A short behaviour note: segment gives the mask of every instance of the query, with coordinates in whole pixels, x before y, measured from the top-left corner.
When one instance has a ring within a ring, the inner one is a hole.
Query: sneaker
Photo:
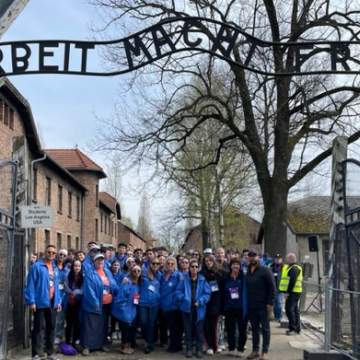
[[[213,349],[209,348],[208,350],[207,348],[206,354],[210,356],[214,355],[214,353]]]
[[[222,351],[226,350],[226,346],[224,345],[219,345],[219,347],[218,348]]]
[[[233,357],[237,356],[237,354],[236,350],[229,350],[227,354],[229,356],[233,356]]]
[[[267,353],[262,353],[259,359],[260,360],[268,360],[269,358]]]
[[[250,360],[257,359],[260,357],[259,353],[257,352],[252,352],[251,354],[246,357],[246,359]]]
[[[286,333],[287,336],[291,336],[296,334],[297,333],[293,330],[287,330]]]
[[[36,355],[32,357],[32,360],[42,360],[47,359],[47,355],[45,354],[41,354],[43,355]]]
[[[128,347],[128,354],[130,354],[130,355],[134,353],[135,351],[136,350],[131,347]]]
[[[61,341],[62,340],[58,337],[56,337],[54,341],[55,346],[56,345],[59,345]]]
[[[90,354],[90,350],[88,348],[84,348],[81,353],[83,356],[89,356]]]
[[[224,350],[220,347],[218,347],[218,350],[217,348],[216,353],[220,353]]]
[[[186,358],[192,358],[192,351],[191,350],[187,350],[186,353]]]
[[[113,341],[118,340],[118,333],[114,332],[113,334],[112,332],[111,339]]]

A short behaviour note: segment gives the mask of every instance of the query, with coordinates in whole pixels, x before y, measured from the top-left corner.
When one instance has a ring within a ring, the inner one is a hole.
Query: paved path
[[[315,340],[310,337],[310,333],[303,332],[303,334],[289,337],[285,335],[285,329],[279,327],[277,323],[272,322],[272,334],[269,358],[276,360],[299,360],[303,359],[303,349],[312,349],[320,347]],[[80,355],[72,357],[66,357],[59,354],[59,359],[70,359],[77,360],[81,359],[96,360],[104,359],[113,360],[153,360],[157,359],[166,360],[170,359],[175,360],[182,360],[186,359],[183,353],[173,354],[169,354],[163,348],[156,347],[156,351],[150,354],[146,355],[143,352],[142,342],[139,341],[139,347],[133,355],[124,355],[119,353],[119,343],[115,343],[112,347],[112,351],[108,353],[99,352],[91,353],[91,356],[86,358]],[[204,355],[204,359],[210,360],[212,358],[219,360],[225,360],[234,359],[234,357],[222,353],[212,356],[212,357]],[[12,354],[11,358],[9,359],[26,360],[30,359],[29,351],[25,351],[21,353]],[[242,358],[244,359],[251,351],[251,337],[249,337],[247,344],[247,350]]]

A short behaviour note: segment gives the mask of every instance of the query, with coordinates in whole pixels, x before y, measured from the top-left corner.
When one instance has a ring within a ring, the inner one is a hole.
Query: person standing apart
[[[143,272],[143,269],[140,285],[140,322],[143,336],[146,343],[144,352],[147,354],[154,350],[155,332],[156,324],[160,301],[160,288],[161,274],[158,270],[160,264],[157,258],[153,258],[150,263],[149,268]]]
[[[252,352],[246,359],[258,359],[263,360],[268,359],[268,354],[270,342],[270,333],[269,312],[273,312],[273,306],[275,294],[275,285],[274,278],[270,269],[267,267],[260,265],[258,255],[253,251],[249,251],[248,256],[248,270],[246,278],[248,313],[252,329],[252,337],[253,347]],[[260,326],[262,331],[262,352],[260,357],[259,351],[260,347]]]
[[[299,302],[302,292],[303,271],[301,266],[297,263],[297,259],[295,253],[289,253],[286,257],[286,265],[284,265],[282,269],[280,282],[279,287],[279,291],[286,294],[285,297],[286,298],[285,305],[285,311],[288,318],[289,323],[289,327],[287,331],[287,335],[299,334],[301,330]]]
[[[245,277],[242,271],[240,260],[233,259],[230,264],[230,273],[224,278],[224,286],[223,297],[225,320],[225,327],[227,334],[229,355],[239,355],[236,351],[243,353],[245,349],[245,345],[247,340],[247,294],[245,281]],[[238,341],[236,341],[236,332],[238,335]]]
[[[206,309],[206,305],[210,299],[211,289],[204,277],[200,274],[198,274],[199,269],[199,265],[197,260],[190,260],[190,270],[188,274],[183,274],[182,279],[179,283],[176,290],[176,297],[182,314],[185,332],[186,352],[186,357],[191,359],[193,341],[196,342],[196,358],[202,358],[202,348],[204,340],[204,321]]]
[[[113,294],[117,287],[116,283],[110,271],[104,265],[104,255],[99,253],[94,256],[94,266],[93,270],[89,270],[84,277],[82,306],[81,329],[80,343],[83,348],[82,355],[88,356],[91,350],[101,350],[108,353],[109,349],[106,347],[108,327],[108,322],[111,306]]]
[[[283,264],[283,262],[282,258],[280,254],[278,254],[274,257],[274,261],[270,267],[273,273],[274,278],[276,287],[276,291],[274,305],[274,317],[276,321],[281,322],[282,315],[283,295],[279,288]]]
[[[45,258],[40,259],[30,267],[30,270],[27,278],[27,282],[24,294],[26,303],[30,308],[34,315],[34,319],[31,342],[32,346],[32,357],[34,360],[46,358],[47,353],[47,359],[52,360],[57,359],[54,355],[54,336],[56,321],[56,313],[62,310],[59,288],[59,277],[57,269],[54,264],[54,260],[56,255],[56,248],[52,245],[48,245],[45,254]],[[44,350],[45,343],[45,352]]]

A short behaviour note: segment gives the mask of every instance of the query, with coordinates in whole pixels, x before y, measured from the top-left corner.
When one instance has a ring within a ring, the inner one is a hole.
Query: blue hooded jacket
[[[49,273],[47,266],[44,259],[40,259],[31,266],[27,279],[27,284],[25,288],[24,295],[26,304],[31,305],[35,304],[38,309],[51,307],[49,296],[49,290],[50,286]],[[61,299],[59,289],[59,277],[58,270],[53,262],[54,278],[54,308],[61,304]]]
[[[90,255],[88,253],[85,258],[82,264],[82,270],[84,275],[86,275],[86,274],[94,269],[94,266],[93,261]]]
[[[65,281],[67,278],[70,271],[70,269],[66,266],[63,265],[62,269],[59,268],[57,264],[57,262],[55,262],[55,265],[58,271],[59,277],[59,290],[62,303],[63,303],[65,295],[65,291],[64,287]]]
[[[120,270],[116,273],[117,274],[112,273],[113,277],[116,282],[116,283],[119,287],[121,285],[123,280],[127,274],[127,273]]]
[[[207,303],[210,299],[211,293],[211,289],[209,284],[205,279],[203,275],[199,274],[198,273],[197,278],[196,296],[195,297],[198,304],[197,309],[197,321],[201,321],[205,318],[206,306]],[[187,313],[191,313],[191,279],[188,273],[183,273],[183,280],[179,282],[176,291],[176,296],[180,306],[179,305],[180,310]]]
[[[179,282],[182,278],[181,274],[177,270],[170,275],[168,280],[165,279],[165,275],[162,276],[160,284],[160,308],[164,311],[170,311],[178,309],[178,303],[176,297],[176,289]]]
[[[155,276],[152,280],[148,277],[147,272],[141,277],[140,290],[140,306],[144,306],[151,307],[159,306],[160,302],[160,289],[161,273],[157,272]]]
[[[103,292],[104,288],[103,283],[95,268],[93,270],[88,272],[84,277],[83,290],[82,309],[87,312],[100,314],[102,311],[102,304]],[[117,289],[117,285],[110,271],[104,266],[104,271],[109,280],[110,284],[110,290],[113,294]]]
[[[133,323],[136,317],[138,305],[134,302],[134,298],[137,293],[139,296],[139,285],[132,283],[130,279],[126,277],[121,284],[118,289],[112,303],[111,311],[113,316],[119,320],[129,324]]]
[[[116,254],[115,257],[120,263],[120,269],[123,270],[125,265],[126,265],[127,255],[122,255]]]
[[[229,274],[224,280],[224,310],[242,308],[243,316],[244,318],[247,313],[247,289],[245,280],[245,276],[241,273],[235,280]]]

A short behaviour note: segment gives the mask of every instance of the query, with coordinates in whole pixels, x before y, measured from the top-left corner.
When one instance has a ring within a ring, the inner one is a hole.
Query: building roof
[[[23,97],[13,84],[6,78],[0,78],[0,93],[10,100],[16,108],[19,114],[24,127],[25,132],[29,147],[32,152],[39,156],[41,155],[41,145],[40,141],[31,109],[30,105],[27,100]]]
[[[296,234],[329,234],[331,222],[331,196],[311,196],[289,203],[288,206],[288,224],[293,232]],[[347,200],[348,204],[351,208],[360,207],[360,197],[348,197]]]
[[[116,198],[113,197],[113,196],[106,192],[99,192],[99,201],[112,212],[117,215],[117,217],[120,221],[121,217],[121,210],[120,205]]]
[[[79,149],[75,148],[76,149],[46,149],[45,152],[49,155],[56,161],[68,170],[71,171],[88,171],[95,172],[99,174],[100,178],[105,178],[106,175],[102,168]]]
[[[145,239],[143,239],[143,237],[133,229],[125,224],[123,222],[119,221],[119,225],[123,226],[126,229],[130,232],[132,233],[141,240],[145,243],[147,243]]]
[[[78,188],[83,191],[87,191],[88,189],[77,180],[68,170],[63,167],[58,163],[48,154],[46,154],[46,157],[44,161],[44,164],[59,174],[64,177],[74,186]]]

